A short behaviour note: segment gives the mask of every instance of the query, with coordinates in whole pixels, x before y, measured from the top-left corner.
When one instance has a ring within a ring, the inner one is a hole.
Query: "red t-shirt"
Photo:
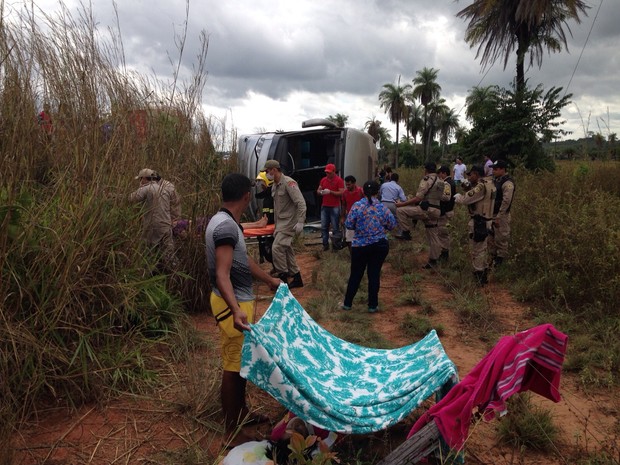
[[[326,177],[322,178],[320,182],[320,189],[328,189],[333,192],[334,191],[338,191],[344,188],[344,183],[343,179],[336,175],[330,180]],[[336,207],[340,206],[340,197],[332,194],[322,196],[322,206],[329,207]]]
[[[345,206],[345,212],[348,213],[351,209],[354,203],[362,199],[364,195],[362,187],[356,186],[353,191],[349,191],[346,187],[342,195]]]

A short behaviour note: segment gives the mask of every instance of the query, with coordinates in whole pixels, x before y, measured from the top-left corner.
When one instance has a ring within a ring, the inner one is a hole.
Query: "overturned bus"
[[[255,179],[267,160],[274,159],[279,162],[283,173],[291,177],[297,181],[307,205],[307,222],[320,220],[321,199],[316,192],[321,178],[325,176],[324,167],[330,163],[335,164],[338,175],[342,177],[353,175],[359,185],[374,177],[377,164],[377,150],[371,136],[364,132],[356,129],[338,127],[328,119],[313,119],[302,122],[303,131],[273,132],[240,136],[238,146],[239,169],[251,179]],[[255,219],[259,206],[257,200],[253,199],[251,206],[251,213]]]

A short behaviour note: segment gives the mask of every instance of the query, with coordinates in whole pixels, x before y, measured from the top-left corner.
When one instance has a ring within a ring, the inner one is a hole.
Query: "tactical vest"
[[[502,204],[503,200],[503,185],[508,181],[513,182],[514,187],[514,182],[511,177],[507,174],[506,174],[494,182],[496,189],[496,194],[494,208],[494,215],[498,214]],[[508,214],[510,211],[511,205],[514,198],[514,189],[513,191],[513,197],[506,211]]]
[[[433,173],[428,176],[435,176],[435,179],[430,183],[432,184],[430,188],[425,195],[424,200],[428,201],[431,207],[436,208],[440,208],[440,201],[443,194],[444,186],[444,181],[440,179],[436,174]]]
[[[455,183],[451,177],[447,177],[444,181],[444,189],[446,183],[450,185],[451,195],[449,201],[440,201],[441,213],[443,215],[449,212],[453,211],[455,203],[454,197],[457,191]]]
[[[489,178],[481,178],[478,182],[483,184],[485,193],[483,199],[473,204],[469,205],[469,210],[471,215],[479,215],[488,220],[492,219],[493,215],[494,205],[496,193],[496,189],[493,181]]]

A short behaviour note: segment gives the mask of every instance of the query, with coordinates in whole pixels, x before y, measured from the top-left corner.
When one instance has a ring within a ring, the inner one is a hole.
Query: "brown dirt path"
[[[49,465],[161,463],[169,464],[166,453],[177,450],[193,450],[192,445],[206,449],[213,458],[222,446],[221,436],[213,431],[220,420],[217,415],[204,421],[213,428],[204,428],[192,421],[183,411],[184,399],[191,395],[181,369],[177,374],[165,380],[167,387],[149,397],[123,397],[113,400],[101,409],[86,405],[74,413],[61,408],[39,413],[38,419],[23,427],[14,438],[14,464],[44,464]],[[580,389],[578,379],[565,375],[561,387],[563,400],[557,404],[534,396],[536,403],[550,409],[563,430],[562,439],[555,456],[515,452],[496,443],[494,430],[498,422],[475,424],[467,443],[468,463],[489,464],[566,464],[577,445],[596,450],[604,441],[618,441],[620,400],[617,392],[599,392],[586,394]],[[446,351],[463,376],[483,357],[492,345],[461,324],[454,308],[453,295],[440,274],[435,271],[420,270],[421,279],[418,284],[421,297],[435,312],[428,318],[445,329],[441,339]],[[380,297],[381,311],[373,320],[373,328],[397,347],[413,342],[399,328],[406,315],[421,313],[421,306],[398,304],[403,288],[402,275],[387,262],[384,267]],[[528,308],[514,301],[504,288],[492,282],[483,291],[497,320],[498,334],[509,334],[534,326],[528,317]],[[302,304],[322,294],[311,282],[312,271],[321,265],[320,255],[310,247],[298,258],[307,286],[292,292]],[[283,410],[275,401],[251,385],[248,390],[249,403],[277,421]],[[199,314],[191,316],[194,324],[207,340],[217,341],[217,330],[210,315]],[[266,287],[258,286],[257,314],[261,315],[267,308],[271,295]],[[406,424],[392,430],[388,447],[397,447],[404,439],[409,428]],[[216,344],[211,344],[195,360],[218,358]],[[426,260],[422,252],[411,257],[420,267]],[[209,373],[204,381],[217,384],[219,373]],[[254,429],[255,433],[268,433],[268,425]],[[330,321],[320,322],[329,328]],[[384,436],[378,442],[387,443]]]

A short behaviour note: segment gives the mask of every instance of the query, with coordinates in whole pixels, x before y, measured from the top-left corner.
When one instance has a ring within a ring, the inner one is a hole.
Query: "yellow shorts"
[[[241,352],[244,339],[243,333],[235,329],[233,316],[224,300],[212,292],[210,298],[212,313],[218,320],[227,314],[231,315],[217,322],[220,330],[223,367],[224,371],[240,372]],[[239,307],[246,313],[248,322],[254,323],[254,301],[245,302],[239,303]]]

